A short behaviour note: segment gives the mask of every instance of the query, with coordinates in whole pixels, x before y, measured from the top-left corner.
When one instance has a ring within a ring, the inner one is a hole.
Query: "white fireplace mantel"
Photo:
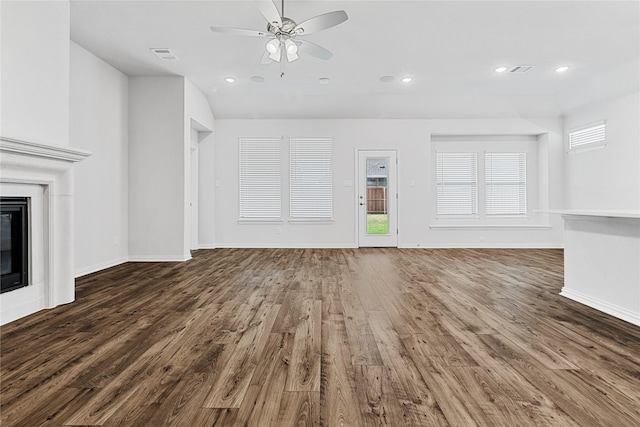
[[[30,286],[0,294],[0,324],[4,324],[43,309],[71,302],[75,299],[75,290],[73,268],[73,194],[74,190],[73,173],[73,164],[90,156],[90,152],[74,148],[46,144],[4,137],[0,137],[0,196],[20,196],[32,198],[31,227]]]
[[[34,142],[17,140],[12,138],[0,137],[0,152],[5,153],[10,153],[21,154],[28,156],[59,160],[70,162],[79,162],[92,154],[87,151],[75,148],[48,145]]]

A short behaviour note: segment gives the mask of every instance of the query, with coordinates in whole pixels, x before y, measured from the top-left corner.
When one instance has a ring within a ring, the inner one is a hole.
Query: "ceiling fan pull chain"
[[[280,66],[280,70],[281,72],[280,77],[283,78],[285,74],[284,70],[285,66],[285,58],[284,49],[281,49],[281,55]]]

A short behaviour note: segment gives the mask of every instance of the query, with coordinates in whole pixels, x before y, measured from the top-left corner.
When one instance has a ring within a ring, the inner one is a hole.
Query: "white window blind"
[[[313,218],[332,219],[332,138],[290,138],[290,217],[294,219],[309,219]]]
[[[240,180],[240,219],[281,219],[281,138],[239,138]]]
[[[605,123],[599,123],[585,128],[574,130],[569,132],[569,149],[573,150],[596,145],[604,145],[605,141]]]
[[[477,153],[445,152],[438,152],[436,156],[437,189],[437,214],[440,216],[466,216],[477,215],[478,211],[477,195],[478,191],[477,180]]]
[[[525,216],[527,213],[527,195],[526,172],[527,157],[525,153],[485,153],[485,170],[486,216]]]

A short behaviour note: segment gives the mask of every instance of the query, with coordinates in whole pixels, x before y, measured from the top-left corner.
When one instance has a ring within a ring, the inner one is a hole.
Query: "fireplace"
[[[40,310],[72,302],[75,298],[73,263],[73,191],[74,187],[73,164],[86,158],[91,153],[70,147],[50,145],[0,136],[0,198],[15,201],[20,198],[24,210],[20,213],[12,208],[5,217],[3,202],[2,257],[2,291],[0,295],[0,326]],[[11,252],[11,262],[5,258],[14,242],[14,235],[18,240],[21,234],[14,222],[20,220],[27,224],[26,253]],[[5,239],[5,229],[10,231],[10,239]],[[5,270],[7,275],[7,290],[5,293]]]
[[[25,197],[0,197],[0,270],[1,274],[0,293],[6,292],[28,286],[29,282],[29,217],[28,212],[29,200]]]

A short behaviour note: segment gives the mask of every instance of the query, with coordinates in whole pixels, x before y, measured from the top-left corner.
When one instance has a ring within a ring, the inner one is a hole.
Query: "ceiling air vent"
[[[535,65],[518,65],[520,66],[515,66],[508,71],[511,73],[526,73],[530,71],[534,68],[535,68]]]
[[[151,51],[162,60],[178,60],[178,58],[170,49],[166,48],[151,48]]]

